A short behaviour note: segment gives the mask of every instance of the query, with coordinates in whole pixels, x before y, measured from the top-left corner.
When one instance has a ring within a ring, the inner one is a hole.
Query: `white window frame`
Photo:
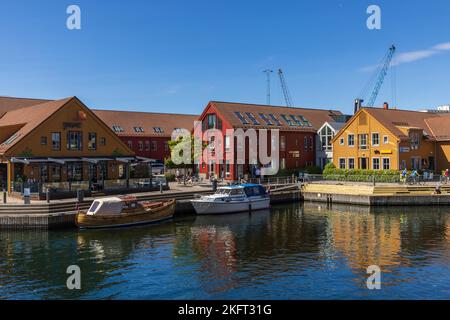
[[[356,165],[355,158],[353,157],[349,157],[347,160],[347,165],[349,170],[351,170],[355,169],[355,163]],[[353,160],[353,168],[350,168],[350,160]]]
[[[391,166],[390,165],[390,158],[388,157],[383,157],[381,163],[382,170],[390,170]],[[384,168],[384,160],[388,160],[389,168],[387,169]]]
[[[388,135],[384,135],[383,138],[383,144],[388,144],[389,142],[389,136]]]
[[[348,134],[347,137],[347,143],[349,147],[354,147],[355,145],[355,134]],[[348,143],[350,142],[349,137],[352,136],[353,138],[353,144]]]
[[[339,164],[338,162],[339,166],[339,169],[343,169],[347,169],[347,163],[346,158],[339,158]],[[344,160],[344,167],[342,168],[341,165],[341,160]]]
[[[381,162],[380,157],[372,157],[372,170],[380,170],[381,168]],[[378,168],[375,168],[374,164],[374,160],[378,160]]]
[[[379,132],[374,132],[371,134],[371,138],[372,146],[380,146],[380,136]],[[374,138],[373,140],[374,135],[378,135],[378,142],[376,145],[374,142]]]

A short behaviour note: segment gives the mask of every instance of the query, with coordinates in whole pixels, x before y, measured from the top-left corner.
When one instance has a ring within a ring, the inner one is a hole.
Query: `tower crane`
[[[392,45],[389,49],[387,53],[371,79],[361,92],[359,98],[355,99],[355,113],[358,111],[364,101],[365,96],[369,98],[366,104],[367,107],[373,107],[376,101],[376,100],[389,69],[391,65],[392,60],[395,53],[396,49],[395,45]],[[368,93],[371,88],[373,89],[369,97]]]
[[[266,75],[267,79],[267,105],[270,105],[271,96],[270,91],[271,87],[270,86],[270,76],[272,72],[273,74],[273,70],[269,69],[267,69],[263,71]]]
[[[287,85],[282,69],[280,69],[279,68],[278,73],[280,80],[282,89],[286,104],[287,107],[291,107],[293,106],[292,101],[292,99],[288,88]]]

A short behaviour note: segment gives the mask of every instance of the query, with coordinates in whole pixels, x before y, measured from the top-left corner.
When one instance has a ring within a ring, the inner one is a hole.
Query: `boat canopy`
[[[108,198],[98,199],[93,202],[87,213],[87,215],[120,215],[122,212],[124,204],[122,200],[123,199],[121,199],[117,197],[112,197]]]

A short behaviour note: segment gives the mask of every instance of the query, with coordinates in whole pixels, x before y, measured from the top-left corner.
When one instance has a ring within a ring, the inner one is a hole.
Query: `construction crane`
[[[270,76],[272,72],[273,74],[273,70],[269,69],[267,69],[262,72],[266,73],[267,79],[267,105],[270,105],[271,96],[270,91],[271,87],[270,86]]]
[[[371,79],[361,92],[359,96],[355,101],[355,113],[358,111],[364,101],[364,98],[368,96],[369,98],[365,106],[369,107],[373,107],[375,103],[380,90],[383,83],[387,74],[396,50],[395,45],[392,45],[385,56]],[[367,94],[372,87],[372,89],[370,96]]]
[[[282,89],[286,104],[287,107],[291,107],[293,106],[292,101],[292,99],[288,88],[287,85],[282,69],[280,69],[279,68],[278,73],[280,80]]]

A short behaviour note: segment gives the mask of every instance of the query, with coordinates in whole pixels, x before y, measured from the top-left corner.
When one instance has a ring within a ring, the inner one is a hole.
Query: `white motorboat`
[[[200,199],[190,200],[197,214],[219,214],[239,212],[266,209],[270,207],[270,198],[264,187],[258,184],[242,184],[240,185],[236,185],[226,186],[218,188],[215,194],[201,197]]]

